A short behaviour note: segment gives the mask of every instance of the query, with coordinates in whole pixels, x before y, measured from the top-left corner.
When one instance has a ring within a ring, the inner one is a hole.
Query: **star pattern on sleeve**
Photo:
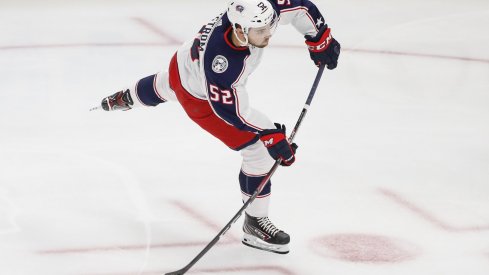
[[[319,17],[317,20],[316,25],[318,29],[322,26],[323,23],[324,25],[324,22],[322,18],[323,17]]]

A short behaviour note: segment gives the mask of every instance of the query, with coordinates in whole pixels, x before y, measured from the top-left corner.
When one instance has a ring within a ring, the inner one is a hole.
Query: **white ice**
[[[5,0],[0,3],[0,274],[13,275],[88,275],[161,274],[179,269],[191,260],[241,206],[238,180],[240,156],[191,123],[176,102],[127,112],[88,112],[100,99],[145,76],[167,68],[168,62],[180,43],[193,37],[202,25],[225,8],[226,1],[170,0],[112,1],[106,0],[46,1]],[[193,274],[402,275],[489,275],[489,33],[489,0],[371,0],[316,0],[343,49],[338,69],[325,72],[314,101],[296,139],[300,147],[294,167],[279,168],[273,179],[272,221],[292,235],[291,254],[278,255],[247,248],[240,243],[241,221],[192,269]],[[261,65],[248,82],[252,104],[275,120],[293,126],[303,106],[317,69],[311,64],[301,36],[290,26],[280,27]]]

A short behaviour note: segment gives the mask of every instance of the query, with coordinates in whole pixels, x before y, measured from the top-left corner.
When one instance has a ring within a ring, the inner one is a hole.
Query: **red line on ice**
[[[0,50],[19,50],[40,49],[44,49],[67,48],[72,48],[95,47],[157,47],[173,45],[175,44],[162,43],[160,42],[135,42],[133,43],[80,43],[66,44],[62,43],[56,44],[34,44],[18,45],[4,46],[0,46]]]
[[[19,50],[42,49],[65,48],[95,47],[152,47],[175,46],[181,45],[175,41],[171,41],[166,43],[158,42],[145,42],[123,43],[80,43],[66,44],[62,43],[58,44],[37,44],[15,45],[10,45],[0,46],[0,50]],[[393,51],[381,50],[359,49],[351,49],[343,48],[342,51],[350,52],[354,52],[366,54],[391,55],[396,56],[406,56],[447,60],[462,61],[484,63],[489,64],[489,59],[442,55],[431,54],[413,53]],[[271,45],[272,48],[276,48],[305,49],[305,47],[294,45]],[[171,38],[165,37],[169,39]]]
[[[83,253],[88,253],[103,252],[125,250],[144,250],[148,246],[136,244],[137,245],[123,245],[101,246],[96,246],[80,248],[49,249],[38,251],[39,254],[60,254]],[[179,201],[171,201],[170,203],[184,212],[189,216],[206,227],[216,232],[221,228],[219,226],[208,219],[203,215],[200,214],[189,206]],[[175,243],[162,243],[150,244],[150,249],[167,248],[173,248],[194,247],[198,246],[203,247],[209,243],[207,242],[177,242]],[[226,235],[229,238],[225,238],[216,244],[218,245],[224,245],[237,244],[238,238]]]
[[[222,229],[224,225],[218,225],[214,223],[208,219],[203,215],[192,209],[192,208],[185,204],[179,201],[171,201],[172,204],[176,207],[182,210],[188,214],[190,216],[197,220],[202,224],[206,226],[210,229],[217,232]],[[227,236],[231,239],[235,241],[239,240],[235,237],[230,236],[226,235]]]
[[[241,267],[237,266],[238,267],[216,268],[197,269],[188,271],[189,274],[209,273],[213,274],[218,273],[239,273],[254,274],[252,273],[261,274],[269,274],[272,272],[277,274],[290,275],[297,275],[292,271],[283,267],[275,266],[250,266],[246,267],[242,266]],[[158,275],[165,274],[165,272],[170,272],[167,270],[165,271],[162,270],[158,271],[148,271],[141,273],[137,274],[146,275]],[[129,273],[131,272],[125,272],[123,273],[105,273],[89,274],[92,275],[131,275],[138,273],[136,272]]]
[[[131,18],[138,23],[164,39],[169,40],[171,44],[179,44],[183,43],[178,39],[174,37],[160,28],[159,28],[145,19],[138,17]]]
[[[282,267],[274,266],[254,266],[252,267],[241,267],[219,268],[213,268],[196,270],[195,273],[200,272],[216,273],[229,272],[255,272],[266,271],[270,272],[270,271],[279,273],[280,274],[288,275],[292,275],[296,274],[289,270]]]
[[[441,59],[461,61],[477,62],[484,63],[489,63],[489,59],[476,58],[456,56],[433,54],[415,53],[384,50],[357,49],[349,49],[346,51],[364,53],[380,54],[387,55],[404,56],[417,57],[426,58]]]
[[[83,253],[87,253],[106,252],[123,250],[128,251],[145,250],[147,245],[115,245],[113,246],[106,246],[79,248],[56,249],[44,250],[38,251],[39,254],[64,254]],[[208,242],[182,242],[180,243],[169,243],[151,244],[149,249],[168,248],[181,248],[186,247],[205,246]],[[223,245],[232,243],[228,242],[224,242],[217,243]]]
[[[390,190],[381,188],[380,187],[379,192],[388,198],[400,205],[408,209],[416,214],[423,219],[429,222],[435,226],[446,231],[455,232],[463,232],[482,231],[489,230],[489,225],[479,226],[454,226],[447,223],[438,218],[434,215],[402,197],[398,194]]]

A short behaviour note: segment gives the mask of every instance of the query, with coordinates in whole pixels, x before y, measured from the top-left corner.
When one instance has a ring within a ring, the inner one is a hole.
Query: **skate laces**
[[[274,226],[272,222],[270,221],[268,217],[263,217],[261,218],[257,218],[259,224],[265,231],[273,236],[275,236],[280,230]]]

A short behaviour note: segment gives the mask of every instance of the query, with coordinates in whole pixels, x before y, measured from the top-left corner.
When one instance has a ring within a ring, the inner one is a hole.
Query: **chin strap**
[[[239,42],[240,42],[240,46],[247,46],[249,41],[248,38],[247,32],[246,32],[243,30],[244,35],[245,39],[245,41],[242,41],[239,37],[239,36],[235,27],[233,25],[233,30],[234,34]]]

